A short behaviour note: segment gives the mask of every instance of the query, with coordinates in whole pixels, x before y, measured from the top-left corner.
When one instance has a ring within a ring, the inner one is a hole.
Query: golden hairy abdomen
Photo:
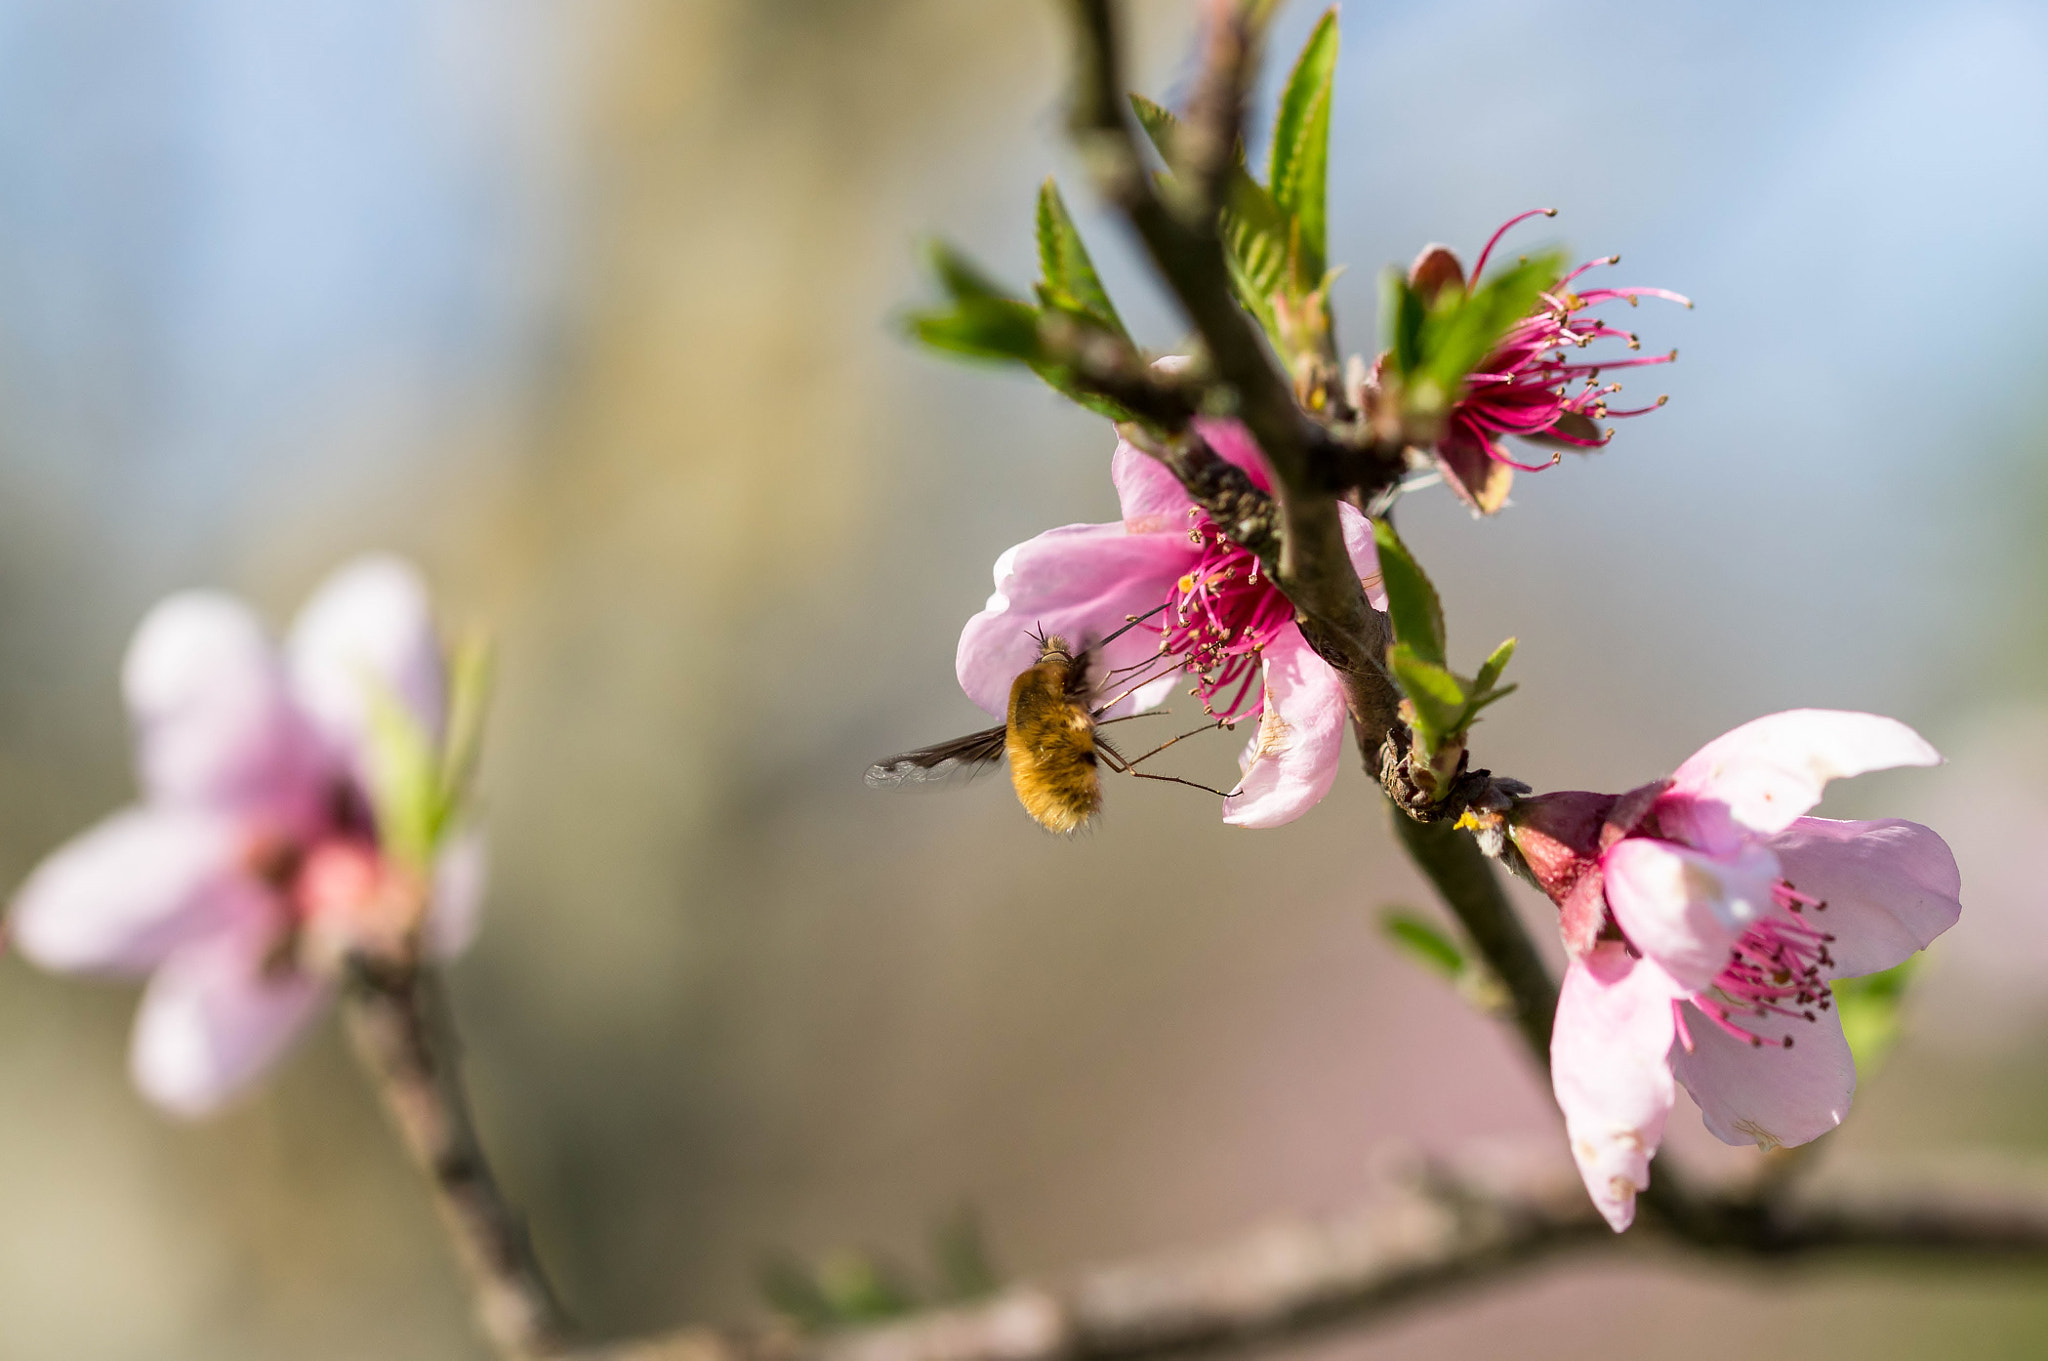
[[[1049,657],[1019,675],[1011,688],[1005,745],[1014,787],[1026,811],[1047,829],[1064,834],[1078,829],[1100,811],[1101,787],[1097,766],[1092,716],[1085,702],[1068,694],[1074,662],[1062,657]]]

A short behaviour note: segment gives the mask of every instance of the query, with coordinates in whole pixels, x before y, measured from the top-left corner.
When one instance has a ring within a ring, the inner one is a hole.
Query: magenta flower
[[[1839,1124],[1850,1104],[1856,1072],[1827,984],[1898,965],[1958,921],[1960,877],[1948,845],[1930,829],[1904,820],[1845,822],[1806,817],[1828,780],[1896,766],[1939,764],[1941,757],[1909,727],[1889,719],[1850,711],[1798,710],[1758,718],[1705,746],[1668,780],[1619,796],[1561,792],[1525,801],[1510,816],[1516,847],[1560,908],[1569,959],[1551,1041],[1553,1082],[1580,1171],[1595,1203],[1617,1232],[1628,1227],[1680,1082],[1700,1107],[1708,1129],[1725,1142],[1770,1148],[1807,1142]]]
[[[1581,264],[1543,295],[1543,308],[1512,327],[1495,350],[1468,378],[1465,392],[1455,404],[1435,448],[1440,470],[1449,486],[1478,513],[1491,514],[1505,502],[1515,470],[1535,471],[1555,465],[1560,455],[1533,464],[1516,460],[1502,442],[1505,435],[1583,450],[1601,447],[1612,436],[1595,422],[1642,415],[1664,404],[1663,396],[1646,406],[1624,410],[1609,403],[1621,384],[1600,381],[1607,371],[1673,362],[1677,353],[1617,359],[1584,360],[1571,357],[1601,339],[1619,339],[1632,351],[1640,349],[1639,337],[1592,317],[1591,310],[1607,303],[1653,297],[1692,306],[1690,300],[1668,290],[1636,287],[1573,290],[1571,286],[1591,269],[1618,263],[1616,255]],[[1411,268],[1411,284],[1431,295],[1446,285],[1468,286],[1461,264],[1448,247],[1434,246],[1424,249]],[[1486,242],[1469,279],[1476,286],[1496,245],[1510,228],[1534,216],[1554,216],[1555,210],[1531,210],[1509,220]]]
[[[1253,552],[1229,539],[1158,461],[1121,442],[1111,465],[1123,517],[1118,523],[1061,526],[1004,552],[995,563],[995,594],[963,630],[955,666],[967,696],[993,715],[1004,715],[1014,678],[1039,658],[1033,632],[1062,635],[1078,646],[1094,646],[1137,616],[1156,615],[1098,649],[1091,662],[1098,703],[1111,717],[1157,707],[1183,678],[1209,715],[1228,723],[1257,720],[1257,732],[1241,757],[1242,780],[1223,806],[1226,823],[1265,828],[1297,818],[1329,791],[1341,763],[1347,711],[1341,678],[1304,642],[1287,598],[1269,581]],[[1248,434],[1234,421],[1202,420],[1197,429],[1218,453],[1270,490],[1269,472]],[[1384,609],[1370,524],[1354,507],[1339,505],[1349,554],[1376,607]]]
[[[136,732],[141,800],[57,849],[32,874],[13,902],[10,933],[24,956],[52,971],[148,977],[130,1052],[134,1080],[149,1099],[180,1116],[206,1113],[254,1079],[288,1047],[332,992],[333,966],[349,949],[419,929],[423,948],[439,958],[460,952],[473,934],[482,886],[482,844],[473,833],[446,842],[434,867],[430,915],[417,923],[418,884],[381,849],[369,795],[373,707],[395,702],[428,734],[439,735],[445,701],[443,660],[423,585],[410,565],[374,556],[347,565],[327,580],[299,615],[282,656],[239,600],[207,591],[176,594],[157,605],[139,627],[125,658],[122,687]]]

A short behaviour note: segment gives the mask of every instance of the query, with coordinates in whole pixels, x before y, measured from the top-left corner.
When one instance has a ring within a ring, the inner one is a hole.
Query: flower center
[[[1781,880],[1773,889],[1774,901],[1789,915],[1760,922],[1745,931],[1709,990],[1688,999],[1727,1033],[1756,1047],[1771,1046],[1791,1049],[1794,1036],[1766,1037],[1745,1025],[1744,1020],[1776,1015],[1812,1022],[1832,1005],[1832,996],[1821,970],[1834,964],[1827,946],[1835,938],[1802,918],[1806,910],[1824,911],[1827,905]],[[1692,1047],[1681,1016],[1679,1030],[1688,1050]]]
[[[1194,693],[1210,716],[1229,724],[1264,712],[1260,665],[1262,650],[1293,621],[1292,604],[1267,578],[1255,553],[1227,538],[1211,518],[1197,506],[1190,509],[1189,540],[1200,553],[1196,565],[1173,585],[1160,625],[1162,651],[1195,677]]]

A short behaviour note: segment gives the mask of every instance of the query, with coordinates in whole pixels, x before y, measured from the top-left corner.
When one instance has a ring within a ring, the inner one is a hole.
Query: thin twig
[[[1069,0],[1078,45],[1069,123],[1075,144],[1101,195],[1124,216],[1192,323],[1217,376],[1235,398],[1236,410],[1274,470],[1283,541],[1275,580],[1298,610],[1305,639],[1341,673],[1363,754],[1370,763],[1397,720],[1398,697],[1378,664],[1389,639],[1385,618],[1372,609],[1346,551],[1331,469],[1347,459],[1328,430],[1299,408],[1291,384],[1234,296],[1220,238],[1217,202],[1233,160],[1255,41],[1235,7],[1220,4],[1188,132],[1195,188],[1186,212],[1177,212],[1155,190],[1124,104],[1118,15],[1110,0]]]
[[[557,1355],[569,1335],[569,1325],[534,1251],[521,1216],[503,1195],[480,1144],[458,1070],[453,1032],[440,1013],[437,979],[430,969],[359,961],[350,969],[342,1007],[354,1048],[372,1078],[411,1159],[427,1178],[436,1206],[471,1283],[479,1325],[500,1353],[511,1361]]]

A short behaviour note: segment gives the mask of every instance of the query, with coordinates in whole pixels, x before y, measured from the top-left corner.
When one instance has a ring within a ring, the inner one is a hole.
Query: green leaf
[[[1025,303],[1006,299],[970,298],[959,301],[949,309],[913,312],[906,319],[909,333],[924,345],[941,352],[972,358],[1039,364],[1042,353],[1036,310]]]
[[[1337,11],[1334,7],[1323,14],[1299,56],[1281,96],[1274,129],[1269,178],[1273,200],[1296,227],[1296,280],[1304,290],[1317,287],[1326,268],[1326,186],[1331,107],[1339,44]]]
[[[1511,637],[1498,646],[1486,660],[1474,680],[1472,688],[1475,694],[1484,695],[1491,691],[1509,663],[1517,647],[1517,639]]]
[[[896,1274],[874,1258],[862,1253],[844,1252],[831,1255],[818,1268],[816,1279],[819,1290],[831,1308],[836,1321],[847,1323],[864,1323],[900,1316],[915,1307],[915,1297]]]
[[[1448,288],[1440,291],[1423,324],[1417,390],[1447,407],[1461,390],[1468,375],[1495,349],[1510,327],[1536,310],[1541,294],[1561,276],[1562,258],[1553,253],[1523,261],[1468,293]]]
[[[465,636],[455,650],[450,670],[448,723],[437,774],[437,803],[431,834],[436,846],[459,819],[468,797],[481,747],[482,730],[492,686],[492,649],[487,635],[478,630]]]
[[[1447,669],[1421,657],[1406,643],[1397,643],[1389,652],[1389,667],[1397,683],[1415,710],[1417,735],[1425,747],[1434,750],[1441,740],[1462,730],[1467,706],[1467,698],[1462,682]]]
[[[1042,274],[1046,287],[1063,303],[1086,313],[1120,334],[1128,334],[1094,267],[1089,254],[1054,182],[1050,176],[1042,185],[1037,204],[1036,231]]]
[[[429,733],[398,697],[375,677],[366,674],[361,678],[369,698],[368,792],[380,844],[402,863],[422,872],[430,865],[436,844],[441,799],[440,756]]]
[[[1389,522],[1383,519],[1373,521],[1380,571],[1389,602],[1389,615],[1397,642],[1405,645],[1420,659],[1442,668],[1446,661],[1446,636],[1443,612],[1437,592]]]
[[[1405,375],[1412,373],[1420,366],[1422,355],[1422,331],[1426,316],[1426,306],[1423,299],[1410,285],[1404,273],[1397,267],[1390,266],[1382,272],[1382,331],[1394,374]]]
[[[761,1264],[757,1271],[757,1283],[772,1310],[788,1319],[804,1332],[815,1333],[829,1329],[837,1320],[834,1309],[804,1264],[787,1254],[778,1254]]]
[[[1428,922],[1403,909],[1387,909],[1381,913],[1380,926],[1390,942],[1428,970],[1450,980],[1457,980],[1467,971],[1468,963],[1462,949]]]
[[[971,1301],[993,1294],[1002,1284],[1001,1277],[994,1265],[979,1216],[971,1208],[963,1207],[942,1219],[933,1232],[932,1253],[942,1299],[955,1302]]]
[[[1285,343],[1271,299],[1288,290],[1293,236],[1292,221],[1268,192],[1251,177],[1240,158],[1227,183],[1220,230],[1236,296],[1284,353]],[[1177,164],[1178,119],[1172,112],[1139,94],[1129,96],[1137,119],[1170,170]]]
[[[1132,93],[1129,97],[1133,111],[1141,127],[1164,161],[1171,167],[1177,163],[1175,142],[1178,134],[1179,120],[1170,110],[1143,95]]]
[[[1901,1008],[1908,985],[1923,956],[1916,954],[1889,970],[1859,977],[1833,980],[1830,985],[1845,1036],[1860,1074],[1867,1076],[1883,1063],[1902,1032]]]

